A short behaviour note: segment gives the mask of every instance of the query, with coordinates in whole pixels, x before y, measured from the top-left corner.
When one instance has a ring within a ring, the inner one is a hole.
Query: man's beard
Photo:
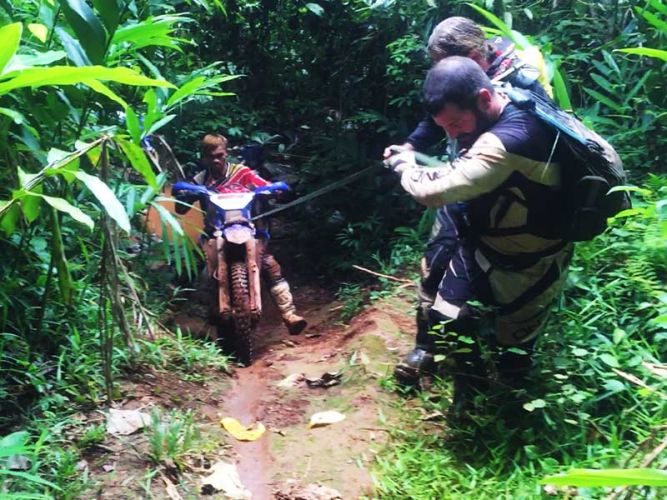
[[[477,108],[472,110],[476,120],[476,127],[475,131],[468,133],[459,135],[457,139],[459,143],[460,149],[469,149],[479,137],[481,135],[488,130],[489,130],[494,123],[490,118]]]

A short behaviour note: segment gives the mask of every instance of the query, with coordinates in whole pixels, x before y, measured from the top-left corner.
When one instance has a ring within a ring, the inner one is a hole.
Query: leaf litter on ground
[[[220,491],[225,494],[227,498],[234,500],[247,500],[251,499],[251,494],[242,484],[236,465],[221,461],[214,464],[211,468],[212,473],[208,476],[202,479],[202,484],[201,493],[207,495]]]
[[[336,423],[345,420],[346,416],[341,413],[336,411],[330,410],[316,413],[311,416],[309,423],[309,428],[313,428],[320,427]]]

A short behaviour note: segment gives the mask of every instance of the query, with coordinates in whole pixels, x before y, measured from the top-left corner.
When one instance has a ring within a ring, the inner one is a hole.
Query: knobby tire
[[[231,286],[233,310],[234,332],[234,340],[236,353],[239,360],[242,364],[248,366],[252,363],[253,357],[253,342],[252,337],[253,323],[250,312],[250,294],[248,278],[248,270],[245,262],[233,262],[231,265]]]

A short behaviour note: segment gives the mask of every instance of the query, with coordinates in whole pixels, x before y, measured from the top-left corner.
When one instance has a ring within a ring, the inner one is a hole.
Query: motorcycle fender
[[[219,313],[223,319],[227,319],[231,317],[232,311],[229,290],[228,268],[225,256],[224,246],[226,241],[221,237],[217,237],[215,241],[216,241],[217,270],[216,277],[218,281],[218,291]]]
[[[253,238],[249,240],[245,243],[246,247],[246,264],[248,272],[248,276],[250,297],[250,309],[252,314],[259,318],[262,309],[261,304],[261,294],[260,271],[258,263],[258,249],[257,240]]]

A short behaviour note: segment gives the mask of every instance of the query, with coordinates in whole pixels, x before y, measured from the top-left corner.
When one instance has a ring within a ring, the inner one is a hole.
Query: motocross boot
[[[406,355],[402,362],[396,365],[394,371],[394,376],[398,384],[404,387],[420,387],[421,377],[432,373],[435,367],[435,365],[433,353],[419,347],[416,347]]]
[[[302,317],[296,313],[296,309],[293,300],[289,285],[286,280],[282,279],[269,289],[275,300],[282,317],[283,321],[291,335],[296,335],[302,332],[307,327],[307,321]]]

